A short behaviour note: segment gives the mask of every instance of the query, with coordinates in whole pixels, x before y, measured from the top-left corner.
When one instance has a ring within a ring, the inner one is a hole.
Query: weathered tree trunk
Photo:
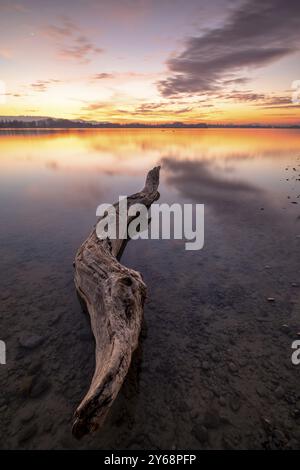
[[[97,236],[95,226],[93,231],[79,249],[75,258],[75,283],[78,294],[86,306],[90,316],[92,329],[95,339],[95,370],[89,390],[75,412],[72,433],[78,438],[97,429],[103,422],[121,387],[130,365],[133,352],[137,347],[142,323],[144,302],[146,295],[146,287],[139,272],[135,271],[124,266],[118,261],[126,243],[123,239],[109,240],[100,240]],[[153,202],[159,198],[158,188],[160,167],[155,167],[148,173],[144,189],[139,192],[127,198],[128,209],[133,204],[140,203],[149,208]],[[118,202],[115,206],[118,220]],[[134,217],[127,219],[129,224]]]

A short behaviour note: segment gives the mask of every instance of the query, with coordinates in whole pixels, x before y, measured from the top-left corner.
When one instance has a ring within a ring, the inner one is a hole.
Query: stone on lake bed
[[[44,337],[36,334],[32,334],[24,333],[20,336],[19,341],[20,344],[23,348],[28,349],[33,349],[41,345],[44,341]]]
[[[226,400],[222,395],[219,399],[219,403],[222,407],[226,406]]]
[[[286,438],[284,434],[281,430],[275,429],[272,434],[273,439],[279,443],[283,444],[286,440]]]
[[[238,368],[235,363],[231,362],[230,362],[228,366],[230,372],[232,373],[236,373],[238,370]]]
[[[29,422],[34,416],[35,415],[35,411],[32,407],[31,409],[22,409],[20,413],[18,415],[20,422],[24,424],[25,423]]]
[[[269,297],[268,296],[267,301],[272,302],[276,301],[275,300],[275,298],[273,297]]]
[[[40,362],[36,362],[31,365],[30,366],[28,370],[29,374],[31,375],[35,375],[36,374],[42,369],[43,364],[40,360]]]
[[[39,381],[35,384],[34,384],[30,392],[30,397],[34,398],[38,398],[39,397],[47,391],[50,387],[50,384],[46,379],[44,380]]]
[[[27,376],[22,379],[19,385],[18,390],[19,395],[23,397],[28,397],[30,392],[33,385],[33,377],[31,376]]]
[[[195,436],[200,443],[204,443],[207,442],[208,438],[208,431],[206,427],[202,425],[195,425],[193,429],[193,432]]]
[[[230,397],[229,405],[230,405],[231,410],[235,412],[239,411],[239,410],[241,406],[241,401],[239,396],[238,395],[234,395]]]
[[[19,435],[19,440],[18,438],[19,444],[25,443],[24,442],[29,440],[31,438],[37,433],[38,429],[36,425],[34,424],[33,424],[23,429]]]
[[[283,387],[279,386],[275,389],[274,393],[277,399],[281,399],[284,395],[285,391],[284,391]]]
[[[281,325],[281,331],[288,334],[291,332],[291,329],[289,325],[285,324]]]
[[[61,319],[62,315],[61,313],[57,313],[55,314],[50,318],[49,323],[51,326],[54,325]]]
[[[209,409],[211,410],[207,410],[204,416],[203,424],[204,424],[206,428],[212,429],[216,429],[219,427],[220,423],[220,417],[218,411],[214,409]]]

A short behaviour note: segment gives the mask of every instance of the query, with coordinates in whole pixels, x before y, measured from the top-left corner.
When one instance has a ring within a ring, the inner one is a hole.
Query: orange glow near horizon
[[[14,139],[9,135],[0,134],[0,143],[2,150],[0,157],[1,174],[13,172],[17,169],[25,173],[31,173],[43,167],[45,171],[78,172],[86,171],[105,172],[112,174],[125,174],[129,171],[134,174],[144,174],[147,169],[157,164],[166,156],[180,155],[180,158],[195,160],[209,160],[217,162],[225,156],[227,162],[236,160],[254,158],[258,160],[262,157],[274,160],[279,158],[288,159],[288,155],[297,152],[300,146],[300,130],[244,129],[128,129],[112,129],[98,130],[81,130],[51,131],[34,134],[29,131],[14,134]]]

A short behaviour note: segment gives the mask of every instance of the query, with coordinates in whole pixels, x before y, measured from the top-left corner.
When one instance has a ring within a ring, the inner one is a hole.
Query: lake
[[[300,337],[300,131],[279,129],[115,129],[86,130],[0,131],[0,227],[1,291],[0,339],[6,342],[7,365],[0,365],[0,448],[55,449],[78,448],[96,449],[300,448],[300,366],[291,364],[292,342]],[[88,389],[94,366],[94,345],[88,318],[78,302],[73,281],[73,262],[76,251],[96,221],[96,207],[103,202],[116,202],[120,195],[129,195],[142,188],[147,171],[157,164],[161,165],[160,202],[205,204],[205,242],[202,251],[185,251],[184,240],[139,240],[128,243],[121,262],[141,272],[148,287],[145,315],[146,330],[125,383],[104,425],[98,433],[78,441],[71,436],[72,414]],[[33,334],[42,336],[41,343],[30,349],[20,345]]]

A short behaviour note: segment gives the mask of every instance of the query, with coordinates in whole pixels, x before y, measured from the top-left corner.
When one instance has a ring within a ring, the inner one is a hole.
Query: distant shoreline
[[[130,125],[85,126],[54,127],[48,126],[39,126],[39,127],[27,125],[22,126],[18,127],[2,127],[0,123],[0,132],[3,131],[51,131],[86,130],[96,130],[115,129],[119,130],[134,129],[146,129],[169,130],[167,129],[176,130],[181,130],[179,129],[188,130],[194,129],[196,130],[219,129],[265,129],[263,130],[269,129],[296,130],[300,129],[300,125],[288,126],[273,126],[263,125],[259,126],[243,125],[221,125],[195,126],[191,125],[183,126],[176,126],[168,125],[154,126],[148,125],[143,126],[139,125],[136,126]]]
[[[204,122],[188,123],[180,121],[176,121],[164,123],[144,123],[140,122],[126,123],[116,123],[108,121],[101,121],[103,122],[93,121],[77,120],[45,117],[23,116],[0,116],[0,130],[24,130],[28,129],[33,130],[56,130],[71,129],[75,130],[106,129],[240,129],[300,129],[300,124],[276,124],[278,125],[252,123],[242,124],[208,123]]]

